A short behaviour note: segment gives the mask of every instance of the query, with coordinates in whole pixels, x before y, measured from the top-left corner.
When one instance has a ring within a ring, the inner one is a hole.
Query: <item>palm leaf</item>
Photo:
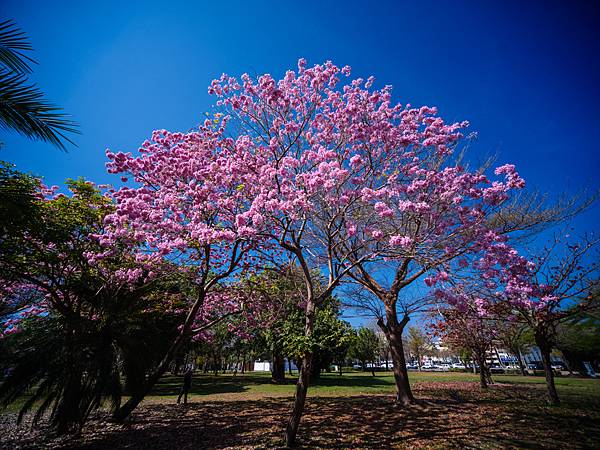
[[[42,92],[33,84],[28,84],[26,76],[22,73],[12,73],[4,69],[0,69],[0,129],[13,130],[31,139],[36,139],[51,143],[61,149],[66,150],[63,140],[75,144],[64,133],[78,133],[77,124],[68,118],[59,107],[45,100]]]
[[[29,63],[36,63],[34,60],[22,53],[24,51],[32,51],[33,49],[27,38],[26,34],[11,20],[0,22],[0,63],[7,67],[11,71],[18,73],[31,73]]]

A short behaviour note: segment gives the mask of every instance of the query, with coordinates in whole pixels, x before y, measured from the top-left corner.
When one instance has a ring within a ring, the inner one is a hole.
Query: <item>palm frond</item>
[[[0,69],[0,129],[13,130],[31,139],[37,139],[51,143],[63,150],[66,150],[63,140],[75,145],[64,133],[79,133],[76,123],[68,118],[59,107],[45,100],[44,95],[34,84],[28,84],[26,76],[21,73],[12,73],[4,69]]]
[[[27,38],[26,34],[22,31],[14,21],[10,20],[6,20],[0,23],[0,64],[4,65],[11,71],[18,73],[31,73],[30,63],[36,63],[33,59],[22,53],[24,51],[32,51],[33,49]]]

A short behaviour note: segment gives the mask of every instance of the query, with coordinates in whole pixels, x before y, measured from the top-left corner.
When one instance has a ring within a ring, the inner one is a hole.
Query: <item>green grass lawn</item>
[[[197,373],[194,378],[190,395],[200,401],[204,398],[213,400],[220,399],[229,399],[291,396],[294,392],[296,376],[286,375],[286,384],[275,384],[271,382],[270,374],[263,372],[249,372],[243,375],[221,374],[217,376]],[[395,388],[392,372],[376,372],[376,376],[363,372],[350,372],[340,376],[335,373],[323,373],[320,379],[316,380],[311,384],[308,395],[316,397],[345,396],[393,393]],[[556,384],[560,395],[597,398],[600,402],[600,380],[579,378],[557,377]],[[412,385],[416,387],[423,383],[442,382],[466,382],[479,383],[478,374],[453,372],[447,373],[420,372],[410,372],[409,376]],[[152,393],[151,399],[177,396],[181,387],[182,377],[169,375],[163,377]],[[521,384],[533,384],[542,389],[546,383],[543,376],[496,375],[492,377],[496,383],[516,385]]]

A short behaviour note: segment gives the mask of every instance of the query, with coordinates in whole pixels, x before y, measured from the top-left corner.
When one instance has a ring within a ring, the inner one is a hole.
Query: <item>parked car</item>
[[[463,364],[459,363],[455,363],[451,365],[451,368],[454,369],[462,370],[466,369],[466,366]]]
[[[495,364],[492,364],[489,369],[491,374],[503,374],[505,373],[505,369],[499,365]]]
[[[425,371],[439,372],[443,371],[443,370],[440,365],[432,364],[422,365],[422,370]]]
[[[527,373],[534,375],[536,374],[536,372],[544,371],[544,368],[542,363],[538,361],[534,361],[527,364]]]
[[[560,361],[554,361],[551,366],[553,370],[558,371],[568,370],[568,369],[564,363]]]

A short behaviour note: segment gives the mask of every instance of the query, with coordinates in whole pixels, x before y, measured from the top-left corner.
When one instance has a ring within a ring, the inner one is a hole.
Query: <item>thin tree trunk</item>
[[[274,346],[272,353],[272,382],[276,383],[280,383],[285,381],[285,361],[281,353],[280,349]]]
[[[559,405],[560,403],[554,380],[554,375],[553,370],[551,366],[551,362],[550,358],[551,348],[547,343],[536,339],[538,347],[539,347],[542,355],[542,361],[544,368],[546,382],[547,388],[547,397],[549,405]]]
[[[494,345],[494,351],[498,359],[498,360],[500,367],[504,368],[505,366],[501,359],[500,355],[497,348]]]
[[[237,374],[238,369],[240,360],[240,356],[238,352],[236,356],[235,364],[233,372],[233,373],[234,378]]]
[[[292,362],[292,361],[289,357],[288,359],[288,367],[289,375],[292,376],[293,376],[292,367],[291,368]]]
[[[313,356],[312,349],[307,349],[303,358],[296,387],[294,403],[293,409],[287,424],[285,435],[285,442],[287,447],[294,446],[300,422],[304,409],[312,368]],[[308,298],[305,314],[305,335],[308,339],[307,340],[309,343],[314,329],[315,319],[315,305],[311,298]]]
[[[524,362],[523,363],[523,358],[520,349],[517,349],[516,355],[517,355],[518,362],[521,374],[523,375],[521,376],[527,376],[527,374]]]
[[[149,392],[166,371],[169,365],[161,363],[150,376],[149,376],[141,390],[135,394],[113,414],[113,420],[120,422],[124,421],[139,404]]]

